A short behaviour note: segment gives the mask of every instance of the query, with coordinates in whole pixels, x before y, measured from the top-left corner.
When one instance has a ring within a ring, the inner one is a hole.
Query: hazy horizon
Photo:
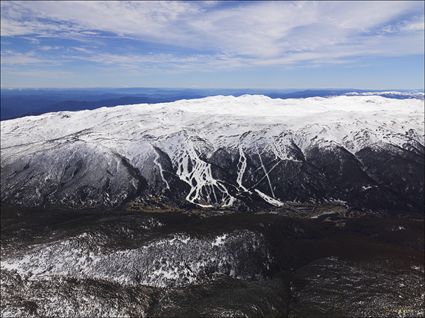
[[[100,89],[98,90],[113,89],[150,89],[173,90],[243,90],[262,90],[267,91],[271,90],[282,91],[292,91],[325,90],[359,90],[384,91],[388,90],[401,91],[423,91],[425,88],[420,88],[410,87],[406,88],[392,87],[369,88],[365,87],[290,87],[286,88],[274,87],[267,88],[257,87],[189,87],[185,86],[177,87],[139,86],[108,86],[100,87],[102,86],[68,87],[49,87],[0,87],[1,90],[86,90],[93,90]]]

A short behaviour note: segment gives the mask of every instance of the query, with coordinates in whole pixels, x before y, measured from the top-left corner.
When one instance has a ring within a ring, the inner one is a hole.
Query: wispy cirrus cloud
[[[254,67],[341,64],[354,64],[364,57],[385,57],[419,55],[424,53],[424,3],[417,1],[346,1],[224,2],[216,1],[196,2],[134,1],[2,1],[1,6],[1,39],[32,39],[34,46],[27,48],[8,46],[8,51],[2,52],[3,65],[30,65],[48,63],[53,60],[57,63],[69,63],[82,62],[97,66],[114,67],[136,71],[151,69],[167,71],[180,71],[234,69]],[[69,39],[70,43],[54,43]]]
[[[36,56],[36,54],[32,52],[28,53],[21,53],[13,51],[7,50],[1,52],[1,64],[4,65],[20,65],[43,64],[54,64],[55,62],[51,60],[43,58]]]
[[[277,2],[239,3],[230,7],[199,2],[99,2],[47,1],[21,2],[2,2],[2,36],[30,35],[41,36],[98,37],[100,32],[108,32],[117,36],[124,36],[176,46],[181,46],[196,49],[213,50],[223,53],[261,58],[276,57],[284,55],[295,55],[299,52],[313,52],[317,53],[326,52],[325,46],[347,44],[354,41],[367,40],[376,36],[373,32],[381,28],[395,32],[412,32],[423,31],[424,17],[420,15],[423,2],[394,1],[382,2]],[[410,15],[416,15],[416,20],[411,21]],[[383,46],[380,54],[388,53]],[[412,42],[412,53],[416,52]],[[401,16],[398,22],[393,21]]]

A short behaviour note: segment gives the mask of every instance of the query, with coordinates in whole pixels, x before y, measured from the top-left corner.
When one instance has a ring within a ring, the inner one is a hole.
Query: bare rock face
[[[90,111],[52,113],[1,122],[1,201],[13,205],[63,207],[75,209],[119,206],[129,201],[178,207],[207,207],[256,210],[283,206],[287,201],[312,202],[339,200],[357,208],[422,211],[424,207],[424,116],[423,99],[392,99],[379,96],[343,96],[324,98],[290,99],[273,99],[263,96],[245,95],[240,97],[222,96],[164,104],[121,106]]]

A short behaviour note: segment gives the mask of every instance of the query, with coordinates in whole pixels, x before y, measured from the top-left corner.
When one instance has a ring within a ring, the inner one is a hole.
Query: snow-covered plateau
[[[293,99],[274,99],[261,95],[219,96],[157,104],[141,104],[74,112],[60,112],[1,121],[1,202],[13,205],[74,208],[113,207],[136,201],[144,206],[175,207],[208,207],[247,210],[278,208],[289,202],[315,202],[339,200],[355,208],[422,211],[424,207],[424,98],[394,99],[371,94]]]

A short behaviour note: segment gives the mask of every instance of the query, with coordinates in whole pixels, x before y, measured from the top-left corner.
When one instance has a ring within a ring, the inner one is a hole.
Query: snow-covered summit
[[[144,104],[104,108],[88,111],[51,113],[1,122],[1,135],[2,201],[30,205],[61,205],[72,207],[118,205],[129,200],[141,200],[150,204],[154,196],[157,202],[178,205],[188,202],[195,205],[224,207],[268,205],[280,206],[287,200],[306,200],[339,199],[351,201],[348,191],[365,200],[364,195],[375,197],[381,188],[390,186],[394,180],[400,188],[423,192],[423,177],[415,176],[399,176],[408,167],[397,167],[392,176],[385,176],[384,168],[374,167],[378,159],[387,161],[387,156],[397,156],[405,162],[407,155],[423,157],[424,133],[424,101],[420,98],[394,99],[364,94],[355,96],[317,97],[298,99],[273,99],[262,95],[220,96],[158,104]],[[420,161],[410,171],[420,169]],[[345,180],[342,189],[338,179]],[[413,206],[417,203],[408,201]]]
[[[345,95],[350,96],[379,96],[395,98],[409,98],[424,99],[425,95],[424,91],[372,91],[370,92],[350,92],[345,94]]]

